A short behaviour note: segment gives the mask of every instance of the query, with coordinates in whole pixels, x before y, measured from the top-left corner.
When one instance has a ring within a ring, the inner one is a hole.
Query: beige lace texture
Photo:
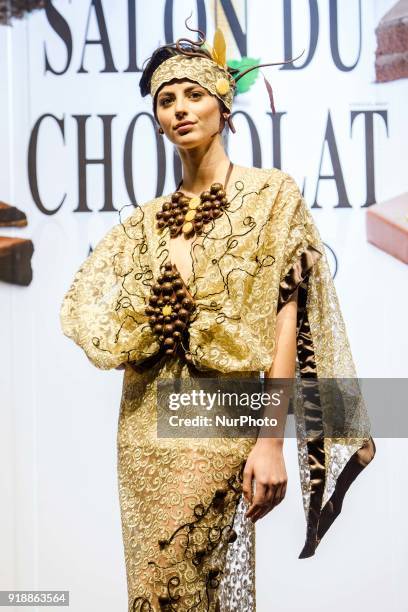
[[[199,84],[215,96],[225,103],[226,107],[230,110],[232,109],[233,99],[235,87],[227,70],[224,70],[213,61],[203,57],[183,57],[177,55],[161,63],[152,75],[150,92],[153,98],[160,87],[174,79],[190,80]],[[216,84],[220,82],[229,85],[228,89],[225,94],[221,94]]]
[[[254,527],[245,519],[239,477],[255,439],[158,439],[156,431],[156,395],[158,378],[257,376],[271,367],[277,310],[299,285],[297,377],[355,378],[354,366],[334,285],[318,230],[293,178],[279,170],[249,169],[226,191],[231,207],[209,226],[202,240],[191,243],[193,274],[187,285],[197,307],[189,325],[189,348],[194,360],[190,367],[182,358],[164,358],[144,314],[151,288],[162,264],[169,260],[169,231],[157,232],[154,216],[168,196],[152,200],[107,233],[77,273],[62,305],[61,318],[64,333],[78,344],[97,368],[108,369],[126,363],[118,431],[118,460],[120,500],[129,596],[129,610],[144,612],[151,610],[250,612],[256,609]],[[300,393],[294,404],[297,430],[299,466],[307,525],[306,542],[300,556],[311,556],[339,512],[346,489],[374,455],[365,405],[358,393],[345,421],[353,425],[343,438],[329,439],[324,434],[325,397],[314,409],[314,438],[307,438],[310,408]],[[356,423],[361,435],[354,434]]]

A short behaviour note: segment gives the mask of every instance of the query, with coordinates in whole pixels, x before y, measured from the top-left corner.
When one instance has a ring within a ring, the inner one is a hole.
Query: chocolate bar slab
[[[0,202],[0,226],[15,226],[22,227],[27,225],[27,219],[25,213],[14,206],[11,206],[1,201]]]
[[[376,82],[385,82],[408,77],[408,0],[400,0],[384,15],[375,31],[377,39],[376,59],[375,63],[376,75]]]
[[[408,264],[408,192],[387,201],[373,205],[367,209],[366,216],[366,224],[367,240],[387,253]]]
[[[31,240],[11,237],[0,237],[0,281],[18,285],[28,286],[32,280],[31,258],[34,251],[34,247]]]

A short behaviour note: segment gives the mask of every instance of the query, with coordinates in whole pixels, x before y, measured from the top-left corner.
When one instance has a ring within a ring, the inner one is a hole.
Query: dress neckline
[[[190,249],[188,252],[188,256],[190,259],[192,272],[186,281],[181,275],[180,271],[178,269],[176,264],[174,264],[179,273],[184,285],[190,294],[190,297],[193,297],[189,290],[195,288],[195,276],[194,263],[192,255],[195,244],[199,244],[198,240],[202,239],[205,234],[197,235],[197,233],[190,242]],[[229,184],[229,181],[232,171],[229,166],[227,174],[228,180],[225,189],[228,202],[231,202],[232,193],[232,189],[241,181],[245,171],[242,171],[235,181]],[[162,263],[170,261],[171,263],[170,253],[170,249],[169,249],[171,237],[170,236],[170,231],[167,226],[163,237],[164,241],[164,249],[167,254],[166,258]],[[224,219],[225,213],[214,220],[214,225],[220,219]]]

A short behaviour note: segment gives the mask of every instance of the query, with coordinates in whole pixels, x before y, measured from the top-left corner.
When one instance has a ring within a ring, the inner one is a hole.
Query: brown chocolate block
[[[376,70],[376,82],[384,82],[398,79],[408,77],[408,0],[400,0],[384,15],[375,31],[377,38],[377,44],[375,68]]]
[[[27,219],[25,213],[17,208],[18,207],[11,206],[1,201],[0,202],[0,226],[17,226],[22,227],[27,225]]]
[[[34,250],[32,240],[10,237],[0,237],[0,281],[26,286],[30,284],[32,280],[31,258]]]
[[[408,264],[408,192],[382,203],[376,204],[367,209],[366,216],[366,224],[367,240],[384,251],[397,258],[403,262]]]

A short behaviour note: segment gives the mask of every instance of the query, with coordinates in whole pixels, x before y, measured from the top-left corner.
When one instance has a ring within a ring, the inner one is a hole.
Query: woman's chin
[[[202,136],[200,137],[193,133],[189,132],[181,136],[176,137],[173,142],[177,147],[182,148],[188,149],[197,147],[208,143],[209,139]]]

